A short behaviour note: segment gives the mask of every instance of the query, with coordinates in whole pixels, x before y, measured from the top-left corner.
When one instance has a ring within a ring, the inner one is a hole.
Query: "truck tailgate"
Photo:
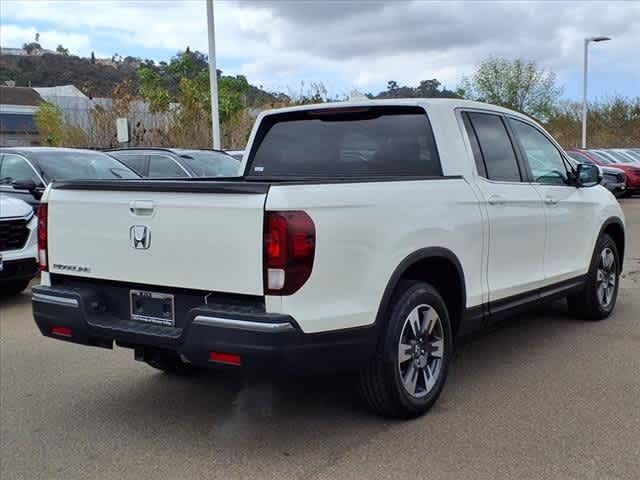
[[[99,279],[120,280],[135,283],[254,295],[263,295],[262,255],[263,235],[263,213],[267,189],[244,192],[231,189],[220,193],[176,191],[155,191],[147,189],[139,181],[140,189],[102,189],[98,186],[88,189],[66,188],[53,188],[49,193],[49,267],[51,272]]]

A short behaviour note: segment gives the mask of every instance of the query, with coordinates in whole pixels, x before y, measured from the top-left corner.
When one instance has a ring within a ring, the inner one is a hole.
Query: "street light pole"
[[[216,62],[215,43],[215,30],[214,17],[213,0],[206,0],[208,33],[209,61],[210,87],[213,144],[213,149],[221,149],[221,141],[219,123],[219,108],[218,97],[217,74]]]
[[[583,149],[587,147],[587,99],[588,55],[588,45],[590,41],[597,42],[606,41],[611,39],[610,37],[600,36],[595,37],[588,37],[584,39],[584,58],[583,81],[583,93],[582,116],[582,138],[581,145]]]

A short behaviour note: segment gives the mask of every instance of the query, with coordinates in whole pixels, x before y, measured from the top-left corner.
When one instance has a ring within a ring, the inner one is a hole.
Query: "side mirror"
[[[602,180],[602,173],[597,165],[585,163],[580,163],[577,168],[577,187],[592,187],[600,184]]]
[[[16,180],[12,182],[12,188],[19,190],[25,190],[29,191],[34,198],[38,200],[42,197],[43,192],[36,184],[33,180],[29,179],[23,180]]]

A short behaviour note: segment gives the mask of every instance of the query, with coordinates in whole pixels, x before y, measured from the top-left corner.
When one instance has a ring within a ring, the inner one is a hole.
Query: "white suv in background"
[[[0,295],[9,295],[18,293],[24,290],[38,271],[36,259],[37,237],[37,219],[34,214],[32,207],[22,200],[10,197],[0,192]]]

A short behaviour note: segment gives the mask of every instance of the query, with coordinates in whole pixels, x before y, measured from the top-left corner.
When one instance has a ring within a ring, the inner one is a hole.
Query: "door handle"
[[[559,202],[558,201],[555,197],[551,196],[547,196],[545,199],[545,203],[548,205],[555,205]]]
[[[154,205],[153,201],[147,201],[139,200],[137,201],[131,201],[129,204],[129,209],[131,213],[136,216],[152,216],[154,211]]]
[[[500,195],[491,195],[488,199],[488,203],[491,205],[501,205],[505,204],[506,200],[505,198]]]

